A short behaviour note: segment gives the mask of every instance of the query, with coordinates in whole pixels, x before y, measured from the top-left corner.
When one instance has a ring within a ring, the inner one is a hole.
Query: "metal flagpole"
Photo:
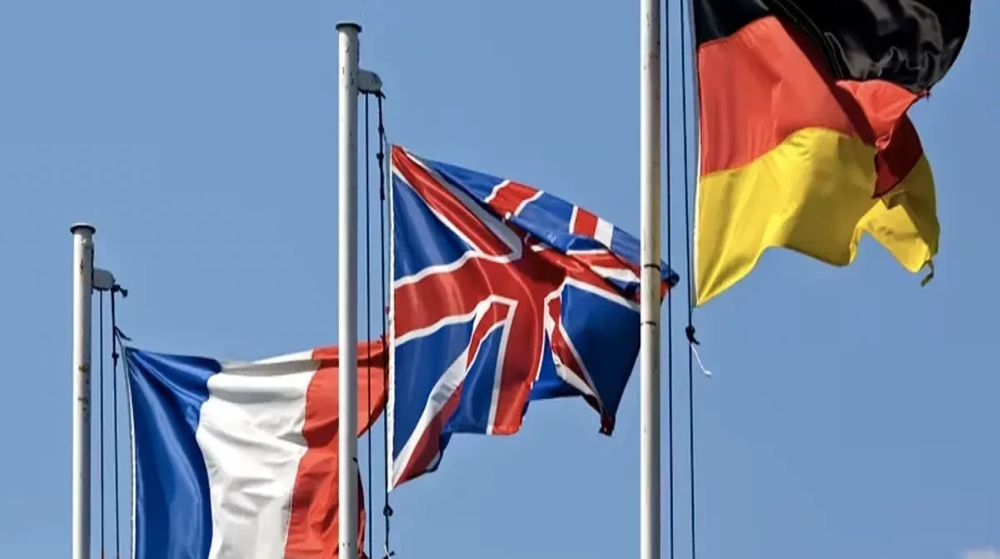
[[[358,556],[357,484],[353,482],[358,476],[357,445],[358,390],[357,383],[357,286],[358,266],[357,243],[357,163],[358,93],[381,94],[381,82],[377,74],[359,68],[359,42],[360,24],[343,22],[336,25],[339,36],[339,216],[338,277],[339,413],[339,537],[340,557],[351,558]]]
[[[339,367],[339,537],[340,557],[353,558],[358,556],[357,484],[357,402],[357,187],[358,55],[360,26],[353,23],[341,23],[336,26],[339,33],[339,207],[338,321]]]
[[[641,0],[641,20],[640,137],[640,196],[641,230],[640,247],[642,268],[641,275],[641,379],[640,412],[641,418],[640,461],[640,559],[660,559],[661,510],[660,409],[660,290],[661,286],[660,229],[661,169],[660,164],[661,108],[661,12],[659,0]]]
[[[90,394],[92,291],[93,267],[93,235],[96,229],[89,224],[79,223],[73,225],[70,230],[74,237],[73,270],[73,361],[72,365],[73,385],[72,440],[72,559],[87,559],[90,555]]]

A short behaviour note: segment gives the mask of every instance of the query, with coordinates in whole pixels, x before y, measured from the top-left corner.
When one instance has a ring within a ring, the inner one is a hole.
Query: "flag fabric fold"
[[[453,433],[509,435],[518,431],[529,401],[572,396],[582,397],[600,414],[602,433],[611,434],[617,409],[639,350],[639,244],[637,239],[598,216],[557,197],[524,184],[417,156],[396,145],[391,150],[392,185],[390,203],[392,231],[391,269],[389,430],[391,488],[435,469]],[[679,277],[661,262],[661,298]]]
[[[205,357],[161,354],[128,347],[124,350],[132,421],[134,478],[134,538],[136,559],[326,559],[338,557],[338,348],[329,347],[251,362],[227,362]],[[380,342],[358,344],[358,436],[369,430],[385,405],[385,351]],[[353,483],[358,483],[359,550],[363,546],[366,523],[360,475]]]
[[[889,250],[908,271],[917,272],[937,254],[939,234],[934,184],[929,164],[907,110],[948,72],[962,48],[969,26],[970,0],[843,0],[836,2],[807,2],[803,0],[693,0],[698,80],[700,161],[695,227],[695,303],[703,304],[749,274],[766,248],[785,247],[834,265],[848,265],[854,258],[861,235],[867,233]]]

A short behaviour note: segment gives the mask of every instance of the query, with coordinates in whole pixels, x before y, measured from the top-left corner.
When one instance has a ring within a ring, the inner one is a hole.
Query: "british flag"
[[[579,395],[601,414],[601,432],[611,434],[617,409],[639,350],[639,244],[635,238],[588,211],[525,184],[419,157],[398,146],[391,147],[392,183],[390,205],[392,220],[390,339],[389,446],[391,450],[390,488],[436,469],[452,433],[512,434],[518,431],[529,401]],[[661,297],[679,278],[663,264]]]

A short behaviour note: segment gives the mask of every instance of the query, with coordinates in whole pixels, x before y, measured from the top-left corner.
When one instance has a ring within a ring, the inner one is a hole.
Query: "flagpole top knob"
[[[73,234],[88,234],[92,235],[96,232],[96,228],[92,224],[81,222],[72,224],[69,231]]]
[[[340,22],[335,25],[338,32],[344,32],[352,30],[356,33],[361,33],[361,27],[359,24],[352,22]]]

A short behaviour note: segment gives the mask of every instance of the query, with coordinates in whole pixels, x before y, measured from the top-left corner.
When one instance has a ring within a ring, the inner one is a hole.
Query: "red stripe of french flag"
[[[308,386],[305,401],[305,418],[303,432],[307,448],[299,463],[291,499],[291,506],[285,550],[285,556],[300,559],[326,559],[337,556],[339,531],[338,498],[338,430],[339,408],[338,395],[339,351],[335,346],[314,350],[313,358],[319,365]],[[359,342],[358,351],[358,431],[359,437],[369,430],[383,410],[386,402],[386,353],[381,342]],[[364,548],[365,520],[364,495],[362,481],[359,474],[358,508],[359,550]]]

